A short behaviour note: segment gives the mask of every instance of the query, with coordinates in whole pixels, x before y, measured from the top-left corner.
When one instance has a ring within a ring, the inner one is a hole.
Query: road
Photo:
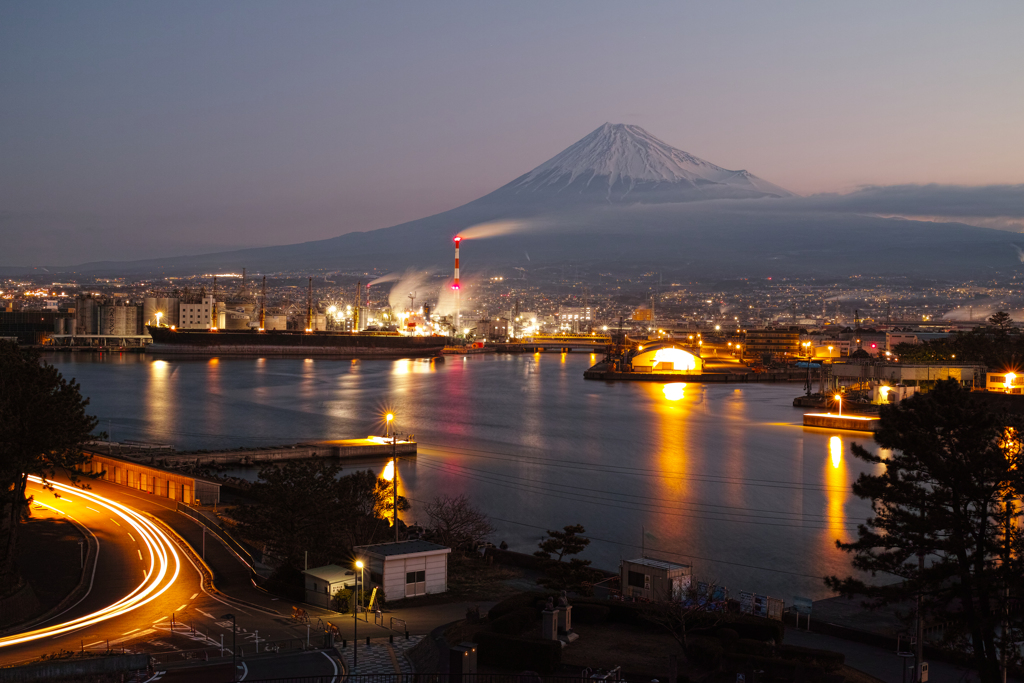
[[[264,592],[250,589],[261,600],[253,605],[237,602],[228,596],[204,589],[200,570],[172,534],[145,513],[169,512],[161,503],[141,497],[128,488],[101,481],[89,481],[91,490],[79,490],[59,481],[48,491],[36,480],[29,483],[35,504],[74,519],[88,530],[99,549],[94,562],[85,568],[88,593],[64,612],[19,634],[0,638],[0,661],[7,665],[28,661],[63,650],[103,652],[113,650],[176,653],[208,648],[202,657],[223,653],[230,656],[233,622],[224,615],[234,614],[239,657],[253,657],[257,648],[264,651],[268,640],[307,639],[307,626],[296,623],[283,613],[291,609]],[[315,675],[332,673],[331,662],[318,652],[291,660],[283,672]],[[247,664],[261,679],[280,669],[272,660],[259,659]],[[173,663],[175,654],[160,657],[163,662]]]

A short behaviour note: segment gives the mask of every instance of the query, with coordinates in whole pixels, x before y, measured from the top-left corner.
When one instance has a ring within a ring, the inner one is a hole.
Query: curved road
[[[90,531],[99,549],[85,571],[88,593],[60,614],[39,623],[31,623],[22,632],[0,638],[0,660],[6,665],[25,662],[63,650],[104,652],[108,650],[183,651],[223,646],[230,657],[233,623],[222,616],[234,613],[240,654],[252,656],[256,640],[304,637],[307,629],[280,615],[280,603],[267,596],[267,611],[204,591],[199,570],[164,527],[140,512],[154,503],[131,494],[130,490],[103,482],[90,482],[90,491],[51,481],[54,490],[45,489],[38,478],[31,478],[29,489],[35,504],[72,518]],[[305,675],[329,675],[337,673],[337,663],[321,652],[246,660],[238,665],[238,678],[263,678],[301,671]],[[230,664],[197,669],[159,672],[153,680],[231,680]]]

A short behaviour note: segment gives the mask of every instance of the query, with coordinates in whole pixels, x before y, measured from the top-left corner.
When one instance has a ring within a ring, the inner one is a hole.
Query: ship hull
[[[263,333],[243,331],[174,330],[147,326],[154,342],[146,349],[150,353],[198,356],[316,356],[346,358],[393,358],[438,356],[446,344],[447,337],[410,337],[386,335],[334,333],[326,332],[307,333],[276,331]]]

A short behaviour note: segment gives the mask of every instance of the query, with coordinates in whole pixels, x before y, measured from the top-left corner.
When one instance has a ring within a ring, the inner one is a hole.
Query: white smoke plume
[[[409,295],[415,293],[417,304],[426,301],[433,288],[429,284],[430,273],[426,271],[409,269],[397,279],[397,283],[392,287],[389,293],[389,304],[393,310],[401,311],[409,307],[410,303]]]
[[[368,287],[381,283],[397,281],[403,276],[397,272],[392,272],[377,278],[368,283],[367,286]]]
[[[482,223],[474,225],[459,233],[463,239],[483,239],[511,234],[525,231],[535,226],[528,222],[523,220],[501,220]]]

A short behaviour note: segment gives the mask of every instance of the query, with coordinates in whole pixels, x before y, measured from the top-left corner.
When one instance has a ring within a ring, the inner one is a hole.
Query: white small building
[[[334,594],[342,588],[353,588],[355,584],[355,571],[334,564],[309,569],[304,571],[305,579],[305,602],[315,605],[331,610],[331,600]]]
[[[427,594],[443,593],[447,591],[447,559],[451,548],[422,540],[403,541],[354,547],[355,555],[364,561],[371,574],[382,584],[385,600],[395,600]]]

